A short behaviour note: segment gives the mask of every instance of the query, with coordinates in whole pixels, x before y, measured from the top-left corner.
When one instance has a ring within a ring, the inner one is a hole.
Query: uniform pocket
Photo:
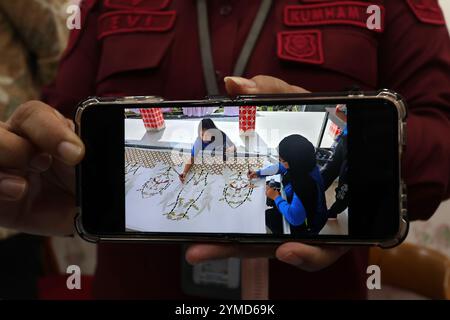
[[[176,11],[156,11],[136,10],[126,10],[112,11],[102,14],[98,20],[98,40],[102,42],[102,52],[97,79],[97,83],[104,81],[107,78],[117,74],[132,71],[157,68],[168,50],[173,39],[173,31],[171,31],[175,23],[176,17]]]
[[[173,33],[159,33],[155,34],[145,33],[129,33],[110,36],[103,39],[103,45],[101,59],[97,79],[97,84],[114,75],[132,71],[148,69],[156,69],[160,65],[168,50],[173,40]]]

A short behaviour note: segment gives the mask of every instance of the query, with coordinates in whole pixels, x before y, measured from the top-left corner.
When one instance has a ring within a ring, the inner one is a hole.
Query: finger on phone
[[[276,251],[276,256],[279,260],[297,267],[303,270],[312,272],[314,271],[318,271],[327,267],[336,261],[350,249],[348,247],[336,246],[313,246],[301,243],[291,242],[281,245]]]
[[[291,85],[282,80],[274,77],[260,75],[249,79],[238,77],[227,77],[224,79],[226,88],[229,95],[233,96],[241,94],[259,94],[282,93],[307,93],[308,91],[300,87]]]
[[[35,154],[35,148],[25,139],[19,136],[14,133],[9,131],[4,128],[0,128],[0,167],[6,169],[22,169],[28,167],[31,161]]]
[[[23,198],[26,193],[27,189],[27,181],[22,177],[14,175],[7,174],[3,172],[0,172],[0,201],[17,201]]]
[[[75,165],[84,157],[84,145],[74,132],[65,118],[61,114],[51,107],[39,101],[31,101],[20,106],[8,121],[12,131],[28,140],[41,151],[48,153],[65,163],[69,165]]]
[[[196,264],[207,261],[222,259],[233,257],[248,258],[265,257],[269,258],[275,255],[276,246],[268,245],[270,246],[260,245],[225,245],[203,244],[197,244],[189,247],[186,253],[186,260],[191,264]]]

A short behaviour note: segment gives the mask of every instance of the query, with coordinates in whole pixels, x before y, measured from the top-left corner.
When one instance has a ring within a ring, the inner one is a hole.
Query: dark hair
[[[287,169],[287,173],[283,178],[283,184],[291,183],[295,193],[300,199],[306,211],[308,220],[311,224],[312,216],[317,212],[318,194],[317,185],[313,178],[310,176],[310,172],[315,168],[316,162],[315,149],[311,142],[301,135],[290,135],[282,140],[279,144],[278,151],[281,158],[289,164],[289,169]]]
[[[200,121],[199,126],[199,134],[201,130],[205,131],[211,129],[217,129],[217,127],[213,121],[212,119],[208,118],[204,118]]]
[[[223,161],[226,161],[226,154],[227,142],[229,139],[227,136],[222,130],[218,129],[214,122],[209,118],[205,118],[200,121],[198,129],[198,135],[200,140],[203,140],[202,133],[202,131],[212,130],[213,131],[212,138],[208,143],[219,143],[221,142],[221,145],[214,145],[213,144],[214,148],[218,148],[218,150],[222,149],[222,153]],[[221,137],[221,141],[219,140],[216,142],[216,136]]]
[[[198,134],[200,139],[202,139],[202,131],[204,132],[208,130],[213,130],[213,140],[211,141],[214,141],[216,133],[217,134],[221,134],[223,139],[224,144],[226,141],[227,135],[221,130],[216,126],[212,119],[208,118],[205,118],[200,121],[198,129]]]

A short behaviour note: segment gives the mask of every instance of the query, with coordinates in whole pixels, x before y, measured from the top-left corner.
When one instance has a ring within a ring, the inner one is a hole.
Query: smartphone
[[[90,98],[79,105],[75,119],[78,133],[86,147],[86,156],[77,169],[77,207],[76,227],[81,237],[92,242],[106,241],[175,242],[230,242],[268,244],[296,241],[318,244],[395,246],[403,241],[408,231],[406,204],[406,189],[401,177],[401,159],[405,141],[407,112],[404,100],[397,93],[387,90],[375,92],[359,92],[283,95],[264,95],[228,97],[212,97],[196,101],[168,101],[155,97]]]

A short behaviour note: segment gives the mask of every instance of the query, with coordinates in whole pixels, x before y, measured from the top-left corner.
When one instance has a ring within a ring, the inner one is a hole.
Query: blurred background
[[[66,26],[67,6],[78,2],[78,0],[0,0],[0,120],[4,120],[23,102],[33,99],[39,99],[39,93],[42,87],[50,83],[55,75],[60,57],[67,44],[68,30]],[[12,230],[0,229],[0,299],[91,299],[90,285],[96,266],[96,247],[75,237],[71,238],[49,238],[20,234]],[[426,299],[431,298],[450,299],[450,201],[445,201],[430,220],[413,222],[406,243],[395,249],[386,250],[372,249],[369,263],[380,264],[382,273],[382,290],[374,290],[369,293],[369,299]],[[79,265],[83,274],[82,289],[70,291],[66,289],[66,268],[71,265]],[[441,5],[450,30],[450,0],[440,0]]]

